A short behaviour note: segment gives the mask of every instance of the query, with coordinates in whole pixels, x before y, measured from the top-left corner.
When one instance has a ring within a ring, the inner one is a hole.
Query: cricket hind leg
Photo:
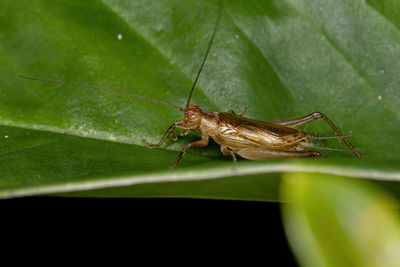
[[[277,150],[273,150],[262,148],[242,148],[244,149],[239,149],[234,152],[244,158],[251,160],[260,160],[277,159],[294,158],[298,158],[321,157],[327,157],[326,155],[317,151],[291,151]]]
[[[363,157],[353,145],[347,140],[346,136],[342,134],[339,130],[327,116],[322,113],[317,111],[310,114],[302,117],[284,120],[270,121],[270,123],[271,123],[288,126],[291,127],[298,127],[306,124],[312,121],[322,119],[330,126],[349,148],[356,156],[360,158]],[[314,140],[318,139],[314,137],[310,137],[310,140],[314,139]]]
[[[269,121],[269,123],[277,124],[292,127],[298,127],[308,123],[312,121],[317,120],[321,118],[320,114],[323,114],[319,112],[314,112],[308,115],[296,118],[294,118],[282,120]]]
[[[188,144],[185,146],[176,159],[173,164],[170,168],[174,168],[179,162],[183,156],[190,148],[197,147],[203,147],[208,145],[209,141],[209,136],[203,135],[202,134],[202,139],[196,141]]]

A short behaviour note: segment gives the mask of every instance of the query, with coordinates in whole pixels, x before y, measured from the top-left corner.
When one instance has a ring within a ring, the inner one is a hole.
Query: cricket
[[[182,129],[180,135],[185,136],[192,132],[200,133],[201,139],[186,145],[179,154],[170,168],[176,167],[182,158],[189,149],[208,146],[211,137],[218,144],[223,155],[232,157],[233,161],[237,162],[237,156],[250,160],[262,160],[296,158],[315,158],[328,156],[316,150],[348,151],[353,152],[355,156],[360,158],[364,156],[347,139],[354,135],[343,135],[330,119],[322,113],[317,111],[301,117],[289,119],[270,121],[261,121],[245,117],[245,108],[237,115],[232,109],[227,112],[212,112],[204,110],[196,104],[190,102],[198,80],[205,64],[215,38],[220,21],[223,7],[223,0],[219,1],[216,22],[206,51],[190,91],[185,108],[181,107],[155,99],[128,93],[91,86],[22,76],[17,77],[31,80],[92,89],[134,97],[168,106],[184,112],[183,120],[176,121],[170,126],[158,143],[152,145],[143,139],[148,148],[160,148],[171,134],[173,142],[179,139],[174,131],[178,128]],[[337,136],[315,137],[297,128],[313,121],[323,119],[335,132]],[[344,149],[324,147],[319,147],[312,144],[314,140],[341,139],[349,149]]]

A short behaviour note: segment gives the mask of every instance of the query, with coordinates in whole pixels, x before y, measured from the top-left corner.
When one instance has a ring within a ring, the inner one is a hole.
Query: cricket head
[[[193,128],[201,124],[201,120],[203,116],[204,111],[197,105],[195,104],[190,104],[185,110],[183,123],[183,127],[188,128]]]

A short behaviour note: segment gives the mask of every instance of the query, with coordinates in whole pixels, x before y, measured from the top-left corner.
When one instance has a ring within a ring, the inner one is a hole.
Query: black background
[[[72,241],[71,252],[85,248],[101,246],[114,249],[122,247],[127,255],[138,256],[138,251],[152,252],[154,259],[167,255],[172,258],[190,255],[191,261],[203,260],[214,257],[220,261],[230,261],[243,260],[250,266],[256,263],[268,266],[297,266],[294,256],[288,244],[283,228],[279,203],[221,200],[183,199],[105,199],[49,197],[29,197],[4,200],[0,200],[0,209],[2,213],[1,228],[12,240],[14,232],[19,236],[41,240],[49,240],[53,243]],[[186,265],[193,265],[188,261]]]

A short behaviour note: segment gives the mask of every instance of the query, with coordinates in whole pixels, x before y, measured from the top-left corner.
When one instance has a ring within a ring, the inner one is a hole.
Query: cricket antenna
[[[221,18],[223,6],[223,0],[219,0],[218,14],[217,17],[215,26],[209,43],[204,57],[199,70],[192,86],[188,99],[186,107],[186,109],[189,107],[190,101],[195,87],[199,77],[205,64],[207,58],[212,45],[216,35],[219,24]]]
[[[97,90],[102,91],[119,94],[138,98],[142,99],[161,104],[172,107],[172,108],[177,109],[183,111],[187,110],[186,109],[158,100],[133,94],[128,93],[119,91],[91,86],[78,84],[64,82],[60,81],[48,80],[43,79],[35,78],[19,75],[17,76],[20,78],[32,80],[43,82],[59,84],[69,86],[79,87],[84,88],[88,88]]]

